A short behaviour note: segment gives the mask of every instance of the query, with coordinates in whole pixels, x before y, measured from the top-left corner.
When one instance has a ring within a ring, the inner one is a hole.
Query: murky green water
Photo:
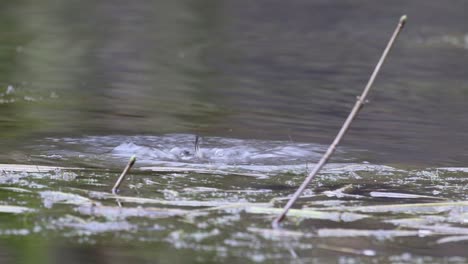
[[[467,102],[468,21],[466,1],[394,1],[390,4],[371,1],[202,1],[39,1],[26,0],[0,2],[0,164],[33,164],[18,171],[5,165],[0,166],[0,263],[238,263],[243,262],[290,263],[467,263],[468,217],[466,168]],[[364,85],[399,17],[406,12],[410,19],[376,82],[370,99],[331,162],[308,189],[297,207],[305,209],[292,212],[281,232],[269,229],[271,220],[330,143]],[[109,191],[130,156],[136,153],[138,162],[117,198]],[[202,135],[201,155],[193,155],[194,134]],[[60,169],[39,166],[65,167]]]

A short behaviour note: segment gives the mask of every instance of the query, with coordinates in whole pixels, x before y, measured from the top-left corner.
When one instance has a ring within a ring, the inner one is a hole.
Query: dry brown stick
[[[308,175],[304,181],[285,206],[283,211],[272,223],[273,228],[278,228],[280,223],[286,216],[289,210],[294,204],[314,177],[327,162],[330,157],[333,153],[353,121],[364,104],[367,96],[374,81],[385,59],[398,35],[405,24],[407,19],[407,15],[403,15],[400,19],[398,24],[374,70],[366,86],[361,95],[358,97],[356,102],[349,115],[334,140],[320,160],[314,168]]]
[[[122,173],[117,180],[111,191],[112,191],[113,194],[116,194],[120,186],[126,175],[131,168],[134,164],[136,160],[136,156],[134,154],[130,159],[128,163],[124,169]]]

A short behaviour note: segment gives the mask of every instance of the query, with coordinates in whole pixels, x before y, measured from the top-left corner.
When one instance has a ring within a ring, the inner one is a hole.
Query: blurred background
[[[335,135],[367,81],[401,15],[407,13],[409,20],[381,72],[370,95],[371,103],[366,106],[346,137],[343,145],[366,151],[365,160],[384,164],[399,163],[414,165],[465,165],[468,160],[465,143],[468,135],[467,97],[468,93],[468,2],[463,0],[443,1],[430,0],[396,1],[255,0],[187,0],[167,1],[145,0],[82,1],[22,0],[0,2],[0,142],[2,147],[1,162],[21,162],[28,153],[27,146],[45,137],[79,137],[87,135],[158,135],[169,133],[187,133],[221,137],[287,141],[329,144]]]

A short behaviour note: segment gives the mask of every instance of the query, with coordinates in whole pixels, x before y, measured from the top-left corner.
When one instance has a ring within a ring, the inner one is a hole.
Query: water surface
[[[242,1],[148,1],[24,1],[2,1],[0,8],[0,163],[77,168],[15,172],[5,168],[0,177],[0,236],[0,260],[4,263],[59,263],[65,260],[78,263],[229,262],[338,262],[343,263],[364,262],[466,262],[466,205],[452,203],[466,200],[467,91],[468,27],[466,1],[394,1],[390,4],[371,1]],[[384,66],[366,105],[333,159],[313,183],[298,206],[319,210],[331,208],[321,219],[308,215],[290,219],[285,225],[287,232],[279,234],[269,230],[272,208],[281,208],[286,199],[273,199],[291,195],[331,141],[366,82],[401,14],[408,13],[408,24]],[[138,159],[136,168],[123,187],[121,195],[145,200],[121,200],[109,196],[109,190],[128,158],[135,153]],[[194,155],[194,135],[202,136],[201,155]],[[371,211],[361,206],[393,205]],[[399,209],[398,205],[415,203],[414,207]],[[421,203],[436,203],[430,211]]]

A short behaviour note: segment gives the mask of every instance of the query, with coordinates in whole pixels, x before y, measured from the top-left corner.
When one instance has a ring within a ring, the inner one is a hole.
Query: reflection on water
[[[0,2],[0,163],[37,164],[70,167],[101,168],[85,172],[22,173],[2,174],[0,196],[3,209],[19,210],[23,207],[36,210],[31,215],[2,213],[0,235],[8,238],[8,243],[0,243],[1,262],[48,263],[70,261],[94,263],[160,260],[164,262],[252,261],[289,262],[294,251],[304,259],[325,262],[365,261],[365,253],[377,252],[384,262],[410,262],[416,255],[421,261],[438,262],[438,257],[467,255],[461,249],[460,237],[432,237],[426,241],[414,236],[381,244],[370,238],[312,238],[279,238],[263,231],[269,221],[268,216],[228,210],[188,217],[170,211],[178,216],[154,220],[153,210],[139,220],[106,218],[117,210],[114,200],[97,193],[107,192],[115,176],[113,172],[121,167],[129,155],[137,153],[140,166],[193,167],[233,172],[268,174],[267,178],[229,177],[217,174],[137,172],[143,176],[132,179],[126,194],[164,200],[204,200],[238,202],[266,202],[279,195],[288,195],[301,180],[307,164],[315,162],[337,131],[365,83],[400,15],[408,13],[408,25],[396,44],[371,94],[371,100],[352,127],[337,155],[316,184],[325,190],[351,183],[358,186],[354,196],[321,201],[330,205],[376,204],[384,198],[369,196],[370,192],[396,193],[440,196],[451,200],[466,199],[462,172],[440,172],[436,169],[388,170],[387,164],[396,164],[400,167],[466,167],[467,103],[468,79],[465,68],[468,57],[467,1],[455,0],[448,3],[433,0],[394,1],[390,4],[368,1],[235,0],[117,1],[25,1]],[[404,225],[380,221],[377,215],[368,220],[351,224],[320,222],[318,228],[396,228]],[[421,216],[420,224],[437,223],[463,227],[466,211],[444,211],[444,215]],[[102,207],[93,214],[76,204],[75,198],[97,200]],[[193,156],[193,133],[203,136],[201,156]],[[293,229],[311,233],[315,221],[305,220]],[[131,203],[126,214],[138,217],[139,207]],[[449,262],[466,261],[455,257],[445,260]],[[78,243],[61,244],[70,237]],[[136,241],[138,245],[129,251],[125,249]],[[186,210],[183,206],[171,205],[177,210]],[[83,194],[78,189],[97,192]],[[348,245],[360,245],[354,251]],[[437,230],[446,235],[453,231]]]
[[[390,6],[374,3],[283,1],[181,1],[168,2],[140,1],[119,5],[107,1],[96,3],[46,1],[40,4],[31,1],[19,2],[7,1],[1,4],[0,89],[2,137],[12,139],[22,136],[22,140],[11,144],[10,148],[15,148],[26,139],[45,135],[79,136],[83,134],[135,134],[194,133],[235,138],[275,139],[328,144],[366,81],[399,16],[407,12],[410,20],[377,81],[371,102],[353,126],[344,144],[371,150],[373,162],[394,162],[412,164],[464,165],[466,160],[463,145],[468,129],[465,120],[467,79],[464,65],[468,55],[466,40],[468,33],[464,1],[456,1],[449,5],[436,1],[400,1]],[[15,87],[15,96],[6,94],[9,86]],[[431,16],[436,9],[440,14],[436,20]]]

